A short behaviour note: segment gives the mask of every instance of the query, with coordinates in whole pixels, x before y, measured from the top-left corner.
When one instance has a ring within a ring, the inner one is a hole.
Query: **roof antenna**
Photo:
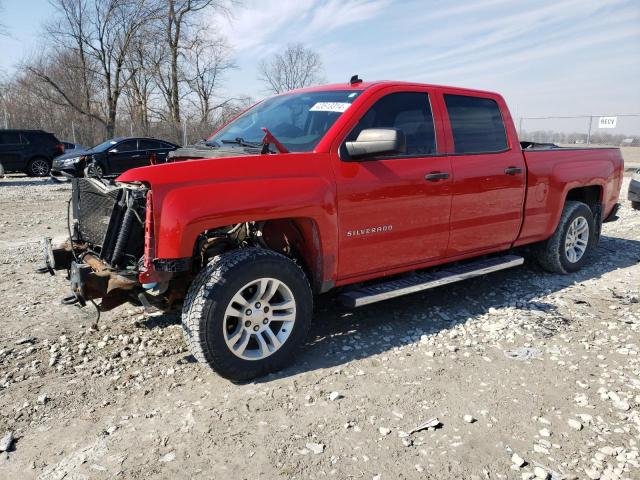
[[[352,85],[358,84],[363,82],[363,80],[359,78],[359,77],[357,74],[352,76],[349,83]]]

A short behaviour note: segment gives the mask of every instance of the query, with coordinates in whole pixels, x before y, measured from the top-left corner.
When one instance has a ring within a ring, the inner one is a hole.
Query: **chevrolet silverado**
[[[303,89],[268,98],[245,111],[198,146],[173,152],[173,163],[131,169],[112,182],[97,178],[74,178],[68,241],[55,249],[45,240],[47,271],[68,270],[72,292],[64,302],[81,304],[100,299],[99,309],[104,312],[128,301],[161,310],[181,306],[185,339],[195,357],[229,380],[249,379],[283,368],[305,339],[311,322],[314,296],[336,288],[344,305],[355,307],[520,265],[528,254],[548,271],[565,274],[580,270],[597,246],[602,222],[615,219],[624,165],[618,148],[568,148],[519,141],[508,109],[501,95],[485,91],[403,82],[364,82],[355,77],[349,83]]]

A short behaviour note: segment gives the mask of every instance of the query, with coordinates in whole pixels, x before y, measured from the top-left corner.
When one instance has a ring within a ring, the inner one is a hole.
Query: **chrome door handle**
[[[505,174],[510,175],[514,175],[522,173],[522,169],[518,167],[509,167],[504,170],[504,172]]]
[[[445,172],[432,172],[424,176],[427,181],[435,181],[447,179],[449,178],[449,174]]]

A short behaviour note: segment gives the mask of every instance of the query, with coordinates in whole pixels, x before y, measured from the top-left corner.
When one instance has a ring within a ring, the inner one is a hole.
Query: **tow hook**
[[[143,307],[145,313],[149,316],[156,316],[162,313],[159,309],[151,304],[142,291],[138,295],[138,299]]]
[[[86,303],[84,299],[76,294],[72,292],[71,295],[65,297],[61,300],[61,304],[64,305],[71,305],[78,304],[78,306],[85,307]]]
[[[63,299],[63,303],[69,305],[77,303],[84,307],[86,304],[85,297],[86,299],[86,285],[87,279],[91,271],[91,267],[87,264],[77,263],[75,261],[71,263],[70,274],[71,294]]]
[[[51,237],[45,237],[43,241],[43,249],[45,265],[43,267],[36,269],[36,273],[41,274],[48,273],[53,276],[55,275],[55,270],[56,264],[51,241]]]
[[[55,274],[54,269],[47,265],[43,267],[37,268],[35,272],[39,274],[44,274],[48,273],[53,276],[55,276]]]

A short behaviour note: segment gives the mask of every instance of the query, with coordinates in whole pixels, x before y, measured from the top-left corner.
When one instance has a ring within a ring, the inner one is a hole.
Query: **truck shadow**
[[[291,366],[282,371],[257,380],[261,383],[319,369],[338,368],[354,361],[389,352],[398,347],[419,342],[422,335],[432,336],[446,331],[475,317],[488,313],[493,309],[511,305],[523,312],[533,310],[548,312],[553,321],[548,323],[543,317],[537,317],[535,328],[540,327],[541,336],[551,336],[565,324],[574,320],[557,314],[555,306],[538,300],[542,296],[559,291],[571,285],[599,277],[610,271],[635,265],[640,262],[640,241],[603,236],[590,264],[578,272],[567,275],[548,274],[530,260],[523,266],[462,282],[352,310],[339,306],[332,298],[325,296],[318,300],[313,324],[307,343]],[[562,300],[575,304],[589,305],[591,299],[568,296]]]

